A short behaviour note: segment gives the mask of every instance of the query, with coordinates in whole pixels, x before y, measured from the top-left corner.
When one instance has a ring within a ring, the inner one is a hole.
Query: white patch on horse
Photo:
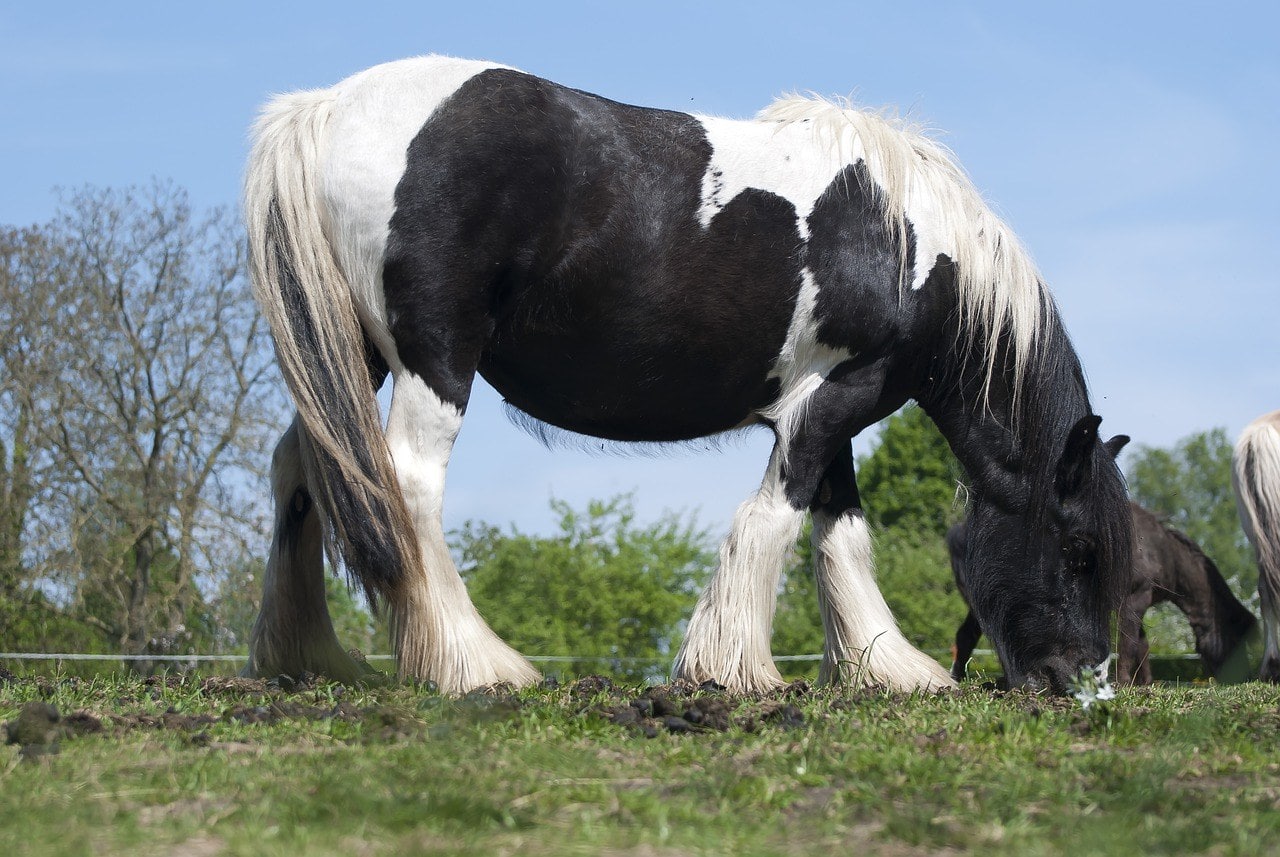
[[[1280,410],[1256,418],[1242,431],[1233,451],[1233,488],[1243,529],[1254,550],[1259,572],[1258,587],[1263,624],[1264,648],[1261,670],[1262,677],[1274,680],[1280,676]]]
[[[423,510],[439,515],[441,511],[446,472],[453,445],[462,424],[462,414],[457,407],[442,400],[421,378],[405,369],[395,374],[392,402],[387,425],[387,442],[397,468],[397,476],[406,495],[411,493],[429,503]]]
[[[802,239],[808,239],[808,218],[816,202],[843,164],[826,149],[811,145],[808,139],[810,131],[801,124],[780,126],[775,123],[733,120],[718,117],[694,116],[702,124],[712,149],[712,155],[702,182],[702,200],[699,212],[700,223],[707,229],[716,214],[743,191],[753,189],[768,191],[791,202],[796,212],[798,230]]]
[[[501,64],[434,56],[427,56],[386,63],[349,77],[325,92],[333,100],[322,167],[323,206],[329,238],[348,279],[362,324],[386,354],[390,344],[382,283],[382,269],[396,189],[406,169],[408,147],[438,106],[468,80],[484,70],[509,67]]]
[[[703,126],[713,153],[703,178],[699,219],[704,229],[727,204],[746,189],[764,190],[787,199],[795,208],[799,235],[805,241],[809,236],[808,220],[819,198],[842,169],[867,157],[860,138],[849,127],[831,135],[828,126],[805,119],[782,122],[761,119],[744,121],[696,115]],[[938,254],[955,255],[945,237],[955,235],[945,212],[925,183],[913,182],[903,192],[902,209],[915,234],[916,244],[911,287],[916,290],[924,284]],[[868,167],[875,176],[874,164]]]
[[[918,290],[923,286],[936,264],[937,256],[942,253],[954,259],[954,240],[948,240],[943,236],[954,236],[954,232],[949,223],[946,209],[937,205],[935,198],[924,185],[913,182],[906,201],[906,217],[912,228],[915,241],[912,263],[913,277],[910,285],[912,290]]]
[[[824,655],[819,677],[823,683],[851,682],[861,685],[885,684],[896,690],[934,690],[955,686],[949,673],[932,658],[912,646],[901,633],[875,581],[872,541],[868,526],[862,517],[848,514],[835,518],[821,512],[814,512],[812,537],[818,594],[825,634]]]
[[[780,389],[777,399],[760,415],[778,428],[776,433],[785,455],[789,439],[794,436],[795,426],[804,413],[804,406],[812,393],[816,390],[835,367],[851,357],[850,351],[822,344],[817,337],[816,306],[818,287],[811,271],[806,268],[802,270],[802,284],[784,344],[768,377],[779,379]]]

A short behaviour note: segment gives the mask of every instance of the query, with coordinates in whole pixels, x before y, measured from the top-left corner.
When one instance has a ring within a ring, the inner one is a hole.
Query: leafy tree
[[[1231,484],[1232,444],[1223,428],[1188,435],[1169,449],[1141,446],[1132,453],[1127,475],[1132,498],[1195,540],[1239,592],[1249,593],[1256,589],[1257,573],[1250,548],[1240,526]]]
[[[612,674],[642,680],[665,672],[665,666],[631,659],[665,659],[674,654],[696,597],[714,562],[705,532],[669,516],[648,527],[636,526],[631,500],[626,495],[606,502],[592,501],[583,512],[553,499],[551,507],[559,515],[559,534],[546,539],[471,521],[450,535],[453,548],[460,558],[460,568],[477,608],[498,634],[527,655],[579,657],[562,668],[573,673],[600,671],[604,662]]]
[[[76,612],[66,610],[39,590],[31,590],[0,602],[0,650],[12,651],[108,653],[116,648],[115,643],[89,622],[84,621]]]
[[[916,535],[890,529],[877,542],[878,575],[882,591],[905,636],[917,647],[932,654],[946,665],[951,665],[947,654],[954,642],[955,632],[966,616],[967,609],[955,585],[944,540],[934,535]]]
[[[922,409],[914,405],[910,405],[884,421],[874,450],[858,462],[857,479],[869,523],[886,531],[926,533],[944,537],[949,526],[964,517],[963,504],[957,501],[965,477],[963,469],[940,433]]]

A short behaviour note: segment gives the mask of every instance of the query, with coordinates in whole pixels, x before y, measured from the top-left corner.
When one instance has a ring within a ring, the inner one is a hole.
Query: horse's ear
[[[1102,417],[1091,414],[1080,419],[1072,428],[1068,434],[1063,452],[1058,464],[1055,482],[1059,498],[1063,499],[1078,492],[1091,474],[1093,453],[1098,440],[1098,429]]]
[[[1122,449],[1130,442],[1131,438],[1128,435],[1120,434],[1112,437],[1104,443],[1104,447],[1110,454],[1113,459],[1117,458]]]

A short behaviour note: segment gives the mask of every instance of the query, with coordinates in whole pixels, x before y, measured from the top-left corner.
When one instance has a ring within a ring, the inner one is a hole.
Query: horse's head
[[[1074,678],[1105,663],[1110,651],[1110,618],[1127,587],[1131,566],[1131,521],[1122,478],[1114,459],[1128,438],[1120,435],[1104,443],[1097,436],[1100,418],[1091,414],[1079,420],[1068,432],[1054,468],[1017,494],[1019,502],[997,502],[981,495],[976,496],[969,522],[966,555],[970,604],[1001,658],[1009,686],[1066,692]]]

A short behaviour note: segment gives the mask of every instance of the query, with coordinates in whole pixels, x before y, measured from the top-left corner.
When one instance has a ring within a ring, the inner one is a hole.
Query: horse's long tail
[[[319,176],[323,135],[333,108],[332,98],[323,91],[297,93],[275,99],[264,111],[256,126],[244,188],[244,215],[249,238],[250,273],[255,294],[272,335],[280,368],[301,418],[308,483],[327,519],[326,536],[332,557],[335,551],[372,599],[392,593],[420,561],[411,518],[400,489],[382,429],[369,366],[369,347],[354,306],[350,284],[341,270],[323,228]]]
[[[1260,574],[1280,576],[1280,429],[1277,420],[1262,418],[1247,426],[1237,442],[1233,457],[1233,486],[1243,527],[1257,554]],[[1273,586],[1280,580],[1271,580]]]

